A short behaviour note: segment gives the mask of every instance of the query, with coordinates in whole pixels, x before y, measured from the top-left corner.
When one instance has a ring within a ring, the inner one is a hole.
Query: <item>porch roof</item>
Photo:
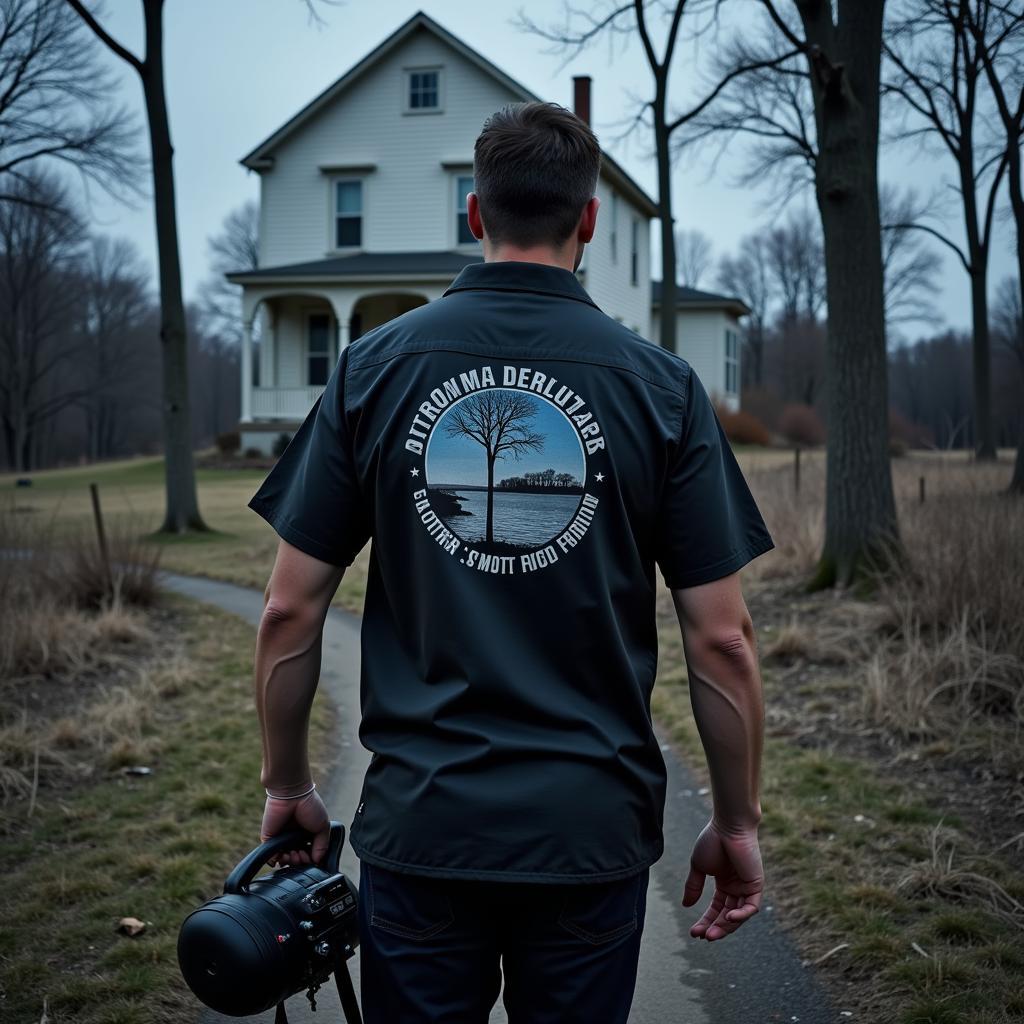
[[[407,278],[453,278],[467,265],[482,262],[482,255],[450,251],[421,251],[417,252],[364,252],[290,265],[227,273],[225,278],[236,284],[258,284],[283,282],[312,281],[322,282],[370,279]]]
[[[713,308],[727,310],[741,316],[751,313],[750,307],[739,297],[709,292],[681,285],[676,285],[676,305],[680,308],[696,309],[701,308],[709,309]],[[661,305],[662,281],[652,279],[652,306],[658,309]]]

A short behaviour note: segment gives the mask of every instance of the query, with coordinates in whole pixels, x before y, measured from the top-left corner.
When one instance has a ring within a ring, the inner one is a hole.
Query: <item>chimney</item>
[[[591,77],[587,75],[573,76],[573,102],[575,114],[586,124],[590,126],[591,116]]]

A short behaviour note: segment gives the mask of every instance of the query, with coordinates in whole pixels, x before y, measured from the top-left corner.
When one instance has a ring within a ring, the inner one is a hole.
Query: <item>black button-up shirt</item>
[[[361,742],[373,752],[349,838],[360,859],[396,870],[437,876],[542,882],[614,880],[638,872],[661,857],[666,774],[649,713],[657,660],[656,564],[670,588],[693,586],[732,573],[774,545],[699,378],[684,361],[602,314],[571,271],[537,263],[505,262],[470,265],[440,298],[374,329],[344,349],[326,389],[250,504],[290,543],[318,559],[346,567],[372,537],[362,631]]]

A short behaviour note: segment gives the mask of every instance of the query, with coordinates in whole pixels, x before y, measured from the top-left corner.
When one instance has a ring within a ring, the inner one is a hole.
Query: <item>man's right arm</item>
[[[690,907],[700,897],[707,874],[715,876],[716,890],[711,904],[690,935],[712,940],[726,936],[760,909],[764,875],[756,833],[761,817],[759,785],[764,726],[764,705],[753,624],[742,595],[738,572],[704,584],[671,591],[681,629],[693,714],[707,758],[713,798],[713,817],[696,842],[683,904]]]

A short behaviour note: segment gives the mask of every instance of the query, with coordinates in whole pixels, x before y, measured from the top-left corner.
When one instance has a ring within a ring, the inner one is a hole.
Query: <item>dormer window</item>
[[[405,98],[404,109],[406,113],[439,113],[442,109],[442,84],[441,69],[437,67],[405,69]]]

